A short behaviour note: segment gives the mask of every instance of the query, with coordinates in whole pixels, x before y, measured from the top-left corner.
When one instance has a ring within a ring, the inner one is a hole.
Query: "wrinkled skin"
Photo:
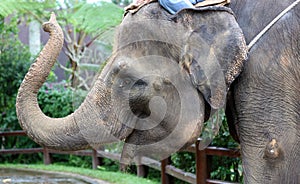
[[[143,154],[151,148],[155,152],[160,148],[171,148],[162,152],[168,154],[178,149],[177,141],[185,139],[179,146],[192,143],[199,133],[206,113],[219,108],[224,104],[227,88],[231,85],[228,96],[226,114],[233,133],[241,144],[245,183],[299,183],[300,157],[300,130],[299,125],[300,99],[299,95],[300,67],[299,41],[300,23],[300,5],[297,6],[277,22],[253,47],[248,54],[249,58],[242,73],[237,80],[233,82],[243,65],[229,57],[244,59],[246,49],[240,48],[235,53],[233,48],[244,43],[228,42],[221,31],[228,30],[217,26],[210,29],[213,18],[203,15],[193,17],[196,13],[192,11],[183,12],[173,17],[163,10],[154,2],[143,8],[134,16],[126,15],[116,38],[115,52],[86,99],[76,112],[65,118],[53,119],[46,117],[41,113],[36,100],[37,91],[45,80],[58,53],[62,44],[61,33],[55,24],[50,40],[48,44],[28,73],[20,89],[17,102],[17,112],[21,124],[31,138],[42,145],[57,149],[68,150],[75,150],[124,139],[126,143],[122,156],[126,164],[136,155]],[[235,14],[239,25],[243,31],[248,44],[277,14],[294,1],[275,1],[231,0],[230,6]],[[175,131],[182,112],[189,112],[188,115],[192,115],[180,131]],[[226,19],[219,22],[235,27],[235,21],[231,14],[225,13]],[[170,136],[172,140],[151,146],[151,143],[166,139],[170,132],[175,132],[174,137]],[[157,18],[182,27],[180,32],[169,24],[159,24]],[[180,95],[183,89],[191,93],[193,99],[189,101]],[[196,99],[199,114],[195,115],[191,105]],[[211,71],[220,69],[225,72],[223,78]],[[179,64],[179,70],[162,70],[174,65]],[[157,62],[151,59],[153,55],[168,59],[155,58],[162,64],[157,67]],[[239,66],[237,70],[233,70],[228,65]],[[150,24],[144,21],[151,18],[155,20]],[[177,83],[186,85],[182,88],[177,88]],[[215,51],[214,57],[209,56],[210,51]],[[134,22],[127,27],[123,24]],[[201,29],[193,26],[204,25]],[[162,25],[170,28],[160,29]],[[163,76],[165,73],[174,75]],[[153,66],[145,63],[152,62]],[[137,24],[138,19],[143,22]],[[146,147],[136,145],[150,145]],[[226,61],[223,57],[229,56]],[[156,74],[156,68],[160,68]],[[185,111],[185,107],[190,107]],[[217,58],[218,62],[213,61]]]
[[[119,89],[118,79],[124,79],[134,82],[126,82],[132,91],[138,88],[137,93],[132,101],[133,107],[129,108],[136,114],[147,115],[148,101],[155,96],[161,96],[166,103],[167,111],[165,117],[158,126],[144,130],[136,128],[127,139],[123,152],[123,162],[127,162],[126,157],[133,157],[138,155],[153,156],[159,159],[166,158],[170,153],[193,143],[200,133],[204,115],[212,109],[218,109],[224,106],[227,89],[241,70],[246,54],[245,42],[231,12],[222,8],[206,8],[199,11],[185,10],[174,16],[162,11],[158,3],[152,3],[133,14],[127,14],[120,27],[120,31],[117,35],[116,55],[99,77],[105,78],[118,77],[107,81],[114,81],[114,86]],[[161,82],[155,78],[142,77],[138,75],[147,76],[151,70],[160,70],[156,75],[161,76],[163,81],[166,75],[171,84]],[[169,62],[179,63],[180,68],[178,75]],[[191,94],[195,89],[200,96],[200,101]],[[151,90],[151,95],[146,97],[146,106],[141,106],[140,102],[144,101],[145,97]],[[167,58],[167,64],[155,57]],[[187,75],[187,80],[181,82],[182,74]],[[202,95],[209,105],[205,106]],[[135,126],[140,126],[141,122],[137,121]],[[142,62],[143,58],[150,61],[150,65],[147,61]],[[154,117],[150,119],[158,120],[160,118]],[[200,112],[201,116],[194,116]],[[177,31],[170,32],[173,28]],[[121,65],[121,69],[116,66]],[[121,109],[129,109],[121,107]]]
[[[72,114],[64,118],[51,118],[44,115],[39,108],[36,97],[39,89],[45,81],[50,70],[62,46],[63,40],[62,32],[53,15],[48,23],[44,24],[44,30],[50,33],[50,38],[47,44],[31,67],[20,87],[16,104],[18,117],[22,127],[33,140],[46,147],[63,150],[74,150],[83,149],[91,146],[97,149],[99,145],[121,140],[125,142],[121,161],[127,164],[137,156],[147,156],[162,159],[184,147],[193,143],[201,132],[202,124],[207,117],[216,110],[224,106],[227,92],[231,84],[241,71],[246,57],[246,47],[243,35],[231,10],[225,7],[203,8],[197,11],[189,10],[184,10],[176,15],[171,15],[156,3],[151,3],[134,14],[127,14],[121,24],[115,37],[115,44],[112,56],[104,68],[94,86],[81,106]]]
[[[249,58],[242,73],[232,86],[227,105],[226,114],[229,122],[232,127],[231,131],[238,135],[241,145],[241,150],[244,172],[244,183],[259,183],[263,184],[270,183],[300,183],[300,177],[299,173],[300,169],[300,81],[300,40],[299,36],[300,28],[300,6],[299,4],[285,15],[253,46],[249,53]],[[282,11],[291,4],[293,0],[282,1],[278,0],[274,1],[232,0],[230,6],[235,13],[239,24],[245,34],[245,38],[248,44],[257,33],[261,30]]]

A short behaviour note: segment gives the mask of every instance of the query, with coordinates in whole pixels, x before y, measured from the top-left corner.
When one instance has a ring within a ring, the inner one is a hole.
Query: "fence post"
[[[167,158],[161,161],[161,183],[164,184],[169,184],[173,183],[172,178],[171,176],[166,173],[166,167],[169,163],[170,165],[171,160],[170,157]]]
[[[48,165],[52,163],[52,159],[49,151],[48,148],[44,147],[43,147],[43,154],[44,164],[47,165]]]
[[[92,166],[94,170],[98,168],[97,167],[101,165],[102,163],[102,158],[97,156],[99,155],[98,154],[97,150],[93,149],[92,150]]]
[[[200,140],[197,140],[196,143],[196,175],[196,180],[197,184],[206,184],[206,180],[208,175],[207,172],[207,158],[205,150],[199,150],[199,146]]]
[[[138,156],[136,161],[137,169],[137,176],[140,177],[146,178],[147,176],[147,171],[148,171],[145,165],[142,165],[142,157],[140,156]]]

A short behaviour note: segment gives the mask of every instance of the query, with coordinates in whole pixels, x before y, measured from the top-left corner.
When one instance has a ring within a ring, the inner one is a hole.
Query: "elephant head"
[[[38,107],[36,96],[39,89],[45,80],[63,44],[63,35],[53,15],[48,23],[44,24],[44,30],[50,32],[50,39],[27,74],[19,90],[17,101],[17,113],[21,126],[33,140],[42,145],[52,148],[66,150],[76,150],[124,139],[125,144],[122,155],[125,163],[135,156],[142,155],[163,158],[185,146],[193,143],[200,133],[207,112],[224,106],[226,93],[229,86],[240,72],[246,57],[246,47],[242,32],[236,22],[233,13],[227,7],[209,7],[196,10],[186,9],[175,15],[171,15],[161,8],[158,3],[151,3],[132,14],[127,12],[115,36],[115,43],[112,56],[102,71],[97,81],[81,106],[72,114],[64,118],[57,119],[46,117]]]

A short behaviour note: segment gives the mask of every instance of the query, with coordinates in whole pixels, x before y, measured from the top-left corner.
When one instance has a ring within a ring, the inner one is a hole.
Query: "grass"
[[[131,174],[127,174],[119,172],[104,171],[100,170],[95,170],[84,168],[73,167],[69,166],[55,165],[56,164],[49,165],[45,165],[39,164],[35,165],[15,164],[0,164],[0,168],[26,168],[38,170],[54,171],[65,172],[73,173],[82,175],[102,180],[107,181],[114,184],[137,184],[135,183],[144,184],[158,184],[159,182],[143,178],[140,178],[136,176]]]

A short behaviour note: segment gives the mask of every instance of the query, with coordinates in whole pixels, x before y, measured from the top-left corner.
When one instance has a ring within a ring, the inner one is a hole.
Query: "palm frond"
[[[6,17],[11,14],[14,13],[26,13],[35,11],[40,10],[40,11],[44,10],[48,8],[53,8],[55,4],[55,0],[33,1],[35,0],[1,0],[0,3],[0,16]]]
[[[67,11],[62,12],[65,19],[66,20],[75,27],[77,32],[82,31],[83,31],[88,34],[97,35],[110,28],[116,26],[121,22],[123,13],[123,9],[112,3],[105,2],[101,2],[96,4],[83,3],[79,3]]]

